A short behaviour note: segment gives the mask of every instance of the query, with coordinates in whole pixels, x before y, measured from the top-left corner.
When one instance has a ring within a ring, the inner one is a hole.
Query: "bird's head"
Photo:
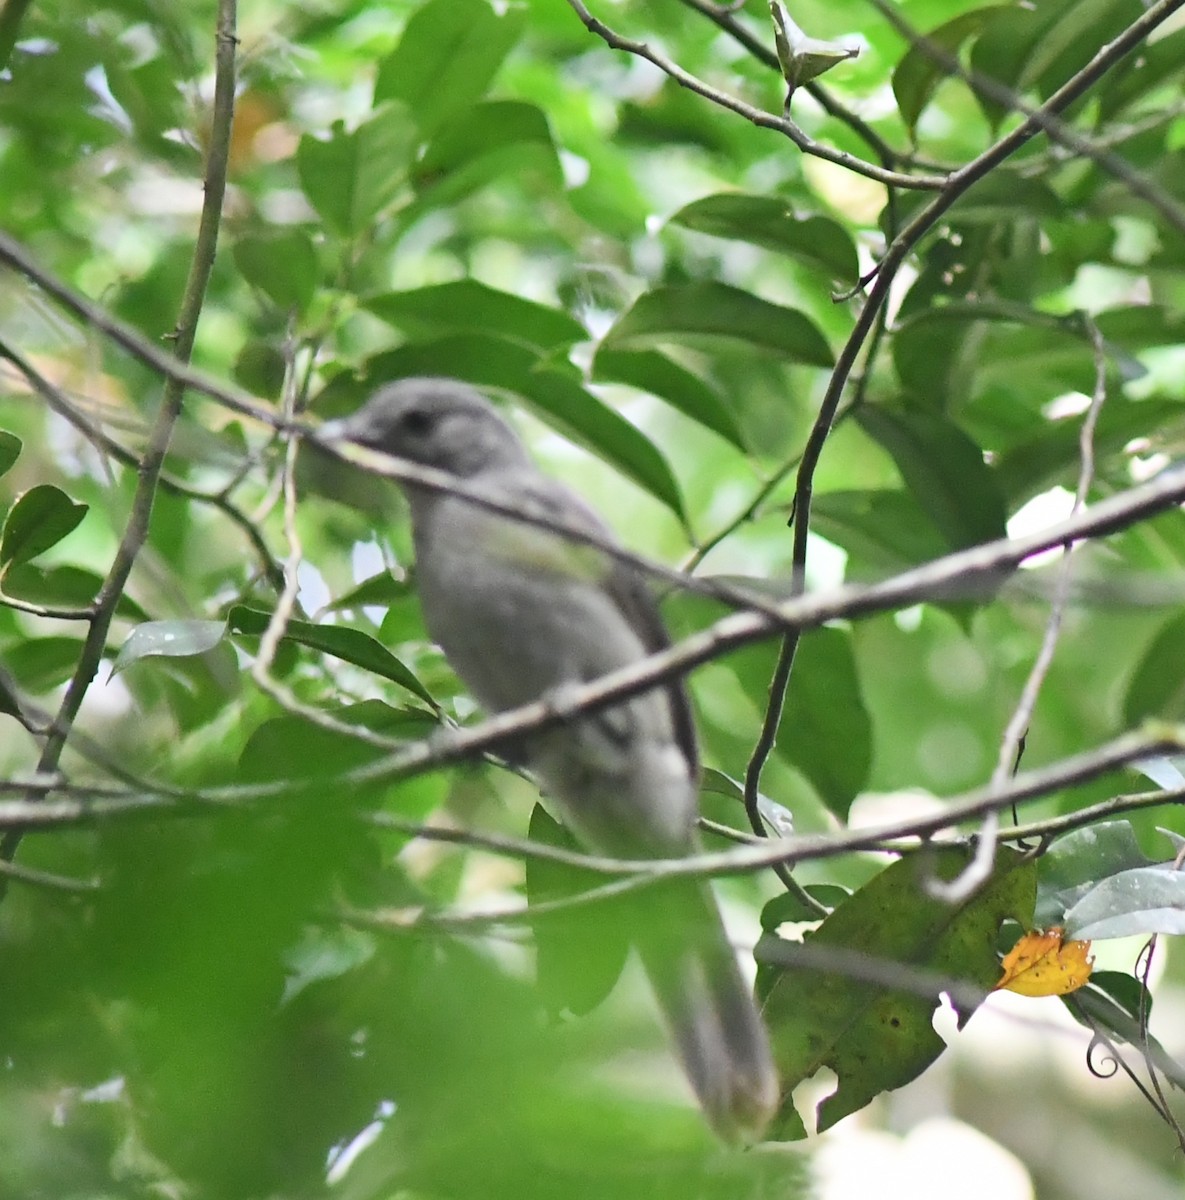
[[[469,384],[442,377],[412,377],[378,388],[360,409],[347,418],[321,425],[319,439],[328,442],[351,442],[462,477],[473,477],[486,470],[527,465],[527,454],[516,434],[485,397]]]

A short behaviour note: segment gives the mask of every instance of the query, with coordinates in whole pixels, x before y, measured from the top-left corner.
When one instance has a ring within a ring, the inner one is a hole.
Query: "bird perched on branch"
[[[410,378],[380,388],[354,416],[321,427],[320,441],[351,442],[442,471],[525,516],[521,520],[446,491],[403,482],[411,512],[419,591],[427,628],[478,702],[495,713],[549,697],[629,665],[669,644],[658,610],[638,572],[592,544],[563,536],[557,526],[586,531],[594,543],[616,544],[607,527],[578,496],[537,469],[514,431],[483,396],[467,384],[443,378]],[[629,699],[526,736],[520,754],[579,841],[592,852],[628,858],[676,858],[696,850],[698,754],[689,703],[680,680],[669,680]],[[683,880],[646,890],[631,909],[629,936],[640,955],[689,1080],[712,1126],[727,1140],[754,1140],[764,1131],[778,1103],[778,1087],[766,1033],[706,881]]]

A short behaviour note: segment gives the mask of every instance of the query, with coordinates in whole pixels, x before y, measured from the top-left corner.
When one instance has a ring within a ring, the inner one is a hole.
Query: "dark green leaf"
[[[1148,717],[1159,717],[1168,720],[1185,720],[1185,616],[1178,616],[1166,623],[1145,652],[1128,685],[1123,704],[1124,720],[1127,725],[1135,726]]]
[[[15,435],[0,429],[0,476],[4,475],[15,463],[21,451],[23,441]]]
[[[599,1005],[613,988],[625,964],[629,943],[618,910],[602,903],[539,919],[535,924],[536,966],[540,989],[549,1010],[557,1015],[565,1011],[583,1015]],[[606,884],[605,876],[541,859],[527,858],[525,872],[526,891],[531,906],[572,898]],[[531,814],[529,839],[542,845],[571,851],[581,849],[565,827],[554,821],[541,804],[536,804]]]
[[[388,292],[365,299],[363,305],[381,319],[400,328],[412,338],[429,337],[451,332],[470,332],[506,338],[542,351],[568,346],[589,336],[583,326],[565,312],[509,293],[496,290],[474,280],[459,281],[401,292]]]
[[[907,491],[881,489],[870,491],[825,492],[816,496],[811,509],[811,529],[846,551],[857,573],[867,575],[896,571],[940,557],[949,548],[913,495]]]
[[[368,578],[346,593],[332,601],[328,606],[329,610],[336,611],[360,608],[368,606],[388,606],[405,598],[410,592],[409,584],[405,581],[396,579],[389,571],[382,571]]]
[[[324,140],[308,135],[302,138],[297,151],[297,166],[302,188],[314,208],[336,234],[350,239],[364,232],[376,216],[393,201],[405,181],[410,163],[412,126],[408,113],[401,106],[389,105],[377,111],[350,133],[339,121]]]
[[[360,630],[340,626],[316,625],[300,620],[290,620],[286,625],[284,639],[335,656],[398,684],[435,708],[436,702],[414,673],[373,637]],[[228,612],[227,625],[232,632],[256,636],[264,634],[270,619],[269,614],[237,604]]]
[[[649,348],[666,343],[698,344],[721,339],[778,355],[788,360],[829,368],[834,360],[825,338],[810,319],[798,311],[767,302],[748,292],[721,283],[701,282],[662,287],[643,294],[616,322],[602,342],[613,350]]]
[[[1167,84],[1166,94],[1175,87],[1181,64],[1185,59],[1185,28],[1175,30],[1154,42],[1145,42],[1137,56],[1128,56],[1103,78],[1100,99],[1101,114],[1106,119],[1112,118],[1126,107],[1151,98],[1162,84]]]
[[[78,663],[83,647],[82,639],[64,636],[51,636],[22,640],[6,648],[3,653],[3,665],[24,691],[37,695],[50,691],[70,678]]]
[[[963,431],[942,414],[919,408],[907,409],[865,405],[856,416],[862,428],[891,454],[902,476],[915,498],[954,550],[1005,537],[1006,511],[1001,491],[980,450]]]
[[[557,152],[546,116],[538,107],[518,101],[484,102],[446,124],[434,138],[415,165],[413,183],[420,197],[402,216],[407,225],[428,210],[452,204],[494,180],[513,179],[520,182],[537,177],[558,187],[563,181]]]
[[[792,1090],[826,1066],[838,1076],[838,1088],[818,1106],[818,1131],[823,1131],[882,1092],[904,1085],[925,1070],[946,1046],[931,1024],[940,996],[826,972],[815,963],[796,969],[790,947],[784,958],[777,957],[778,941],[764,941],[757,947],[760,960],[759,987],[782,1081],[784,1102],[774,1137],[801,1137],[802,1123],[791,1102]],[[883,965],[896,974],[919,968],[987,989],[999,978],[996,933],[1005,918],[1030,927],[1035,891],[1036,866],[1014,850],[1000,849],[992,879],[969,900],[954,906],[930,894],[928,879],[952,879],[969,861],[960,849],[910,855],[887,868],[833,911],[803,942],[816,955],[830,949]],[[960,1004],[962,1022],[971,1014]]]
[[[933,54],[927,53],[924,44],[918,43],[911,46],[894,71],[892,77],[892,86],[902,118],[912,134],[916,132],[918,120],[939,86],[950,74]],[[979,33],[988,17],[1000,11],[1002,6],[991,6],[962,13],[925,33],[925,39],[954,57],[969,38]]]
[[[8,513],[0,537],[0,571],[5,571],[13,565],[30,561],[58,543],[76,528],[87,512],[89,506],[74,501],[57,487],[46,483],[29,489],[18,498]]]
[[[1063,999],[1070,1012],[1093,1033],[1102,1028],[1119,1040],[1139,1048],[1140,1053],[1147,1055],[1158,1070],[1178,1088],[1185,1087],[1185,1071],[1175,1057],[1167,1052],[1157,1039],[1149,1035],[1140,1007],[1150,1005],[1150,998],[1143,996],[1140,982],[1129,976],[1130,984],[1122,984],[1117,972],[1095,972],[1087,986]]]
[[[742,451],[746,450],[741,430],[731,411],[711,385],[657,350],[617,351],[602,345],[594,358],[591,375],[597,381],[618,381],[659,396],[685,415],[717,433]]]
[[[785,892],[775,897],[764,906],[761,913],[761,925],[763,930],[773,932],[781,925],[791,923],[818,923],[821,918],[819,912],[795,892]],[[830,884],[809,885],[804,889],[811,898],[828,908],[834,908],[847,901],[852,893],[839,886]]]
[[[778,752],[802,771],[819,792],[830,811],[845,821],[851,804],[867,781],[872,759],[872,721],[862,698],[849,633],[838,628],[822,628],[805,632],[799,644],[777,739]]]
[[[483,95],[501,64],[517,40],[527,9],[520,5],[504,5],[496,12],[483,0],[433,0],[414,11],[395,50],[380,64],[374,92],[374,101],[400,100],[411,114],[422,136],[429,136],[448,119],[462,112]]]
[[[856,248],[849,233],[837,221],[821,216],[797,217],[789,202],[772,196],[738,193],[717,194],[695,201],[676,212],[669,221],[704,234],[748,242],[802,261],[825,272],[833,279],[850,282],[856,278],[858,267]]]
[[[30,603],[52,607],[85,609],[93,603],[103,582],[102,577],[95,572],[69,565],[42,567],[36,564],[20,563],[4,573],[3,594]],[[125,593],[119,599],[115,610],[119,615],[143,621],[149,619],[143,609]]]
[[[998,454],[993,465],[1000,487],[1014,507],[1056,485],[1073,489],[1081,466],[1080,436],[1084,415],[1075,415],[1034,425],[1031,436],[1007,447]],[[1096,460],[1102,462],[1120,455],[1133,439],[1145,436],[1150,428],[1164,428],[1185,414],[1179,402],[1150,400],[1134,402],[1119,392],[1108,396],[1096,422],[1093,441]]]
[[[235,263],[247,281],[259,288],[281,309],[302,312],[309,305],[319,279],[319,268],[316,253],[309,237],[302,230],[289,229],[248,235],[235,240],[234,247]]]

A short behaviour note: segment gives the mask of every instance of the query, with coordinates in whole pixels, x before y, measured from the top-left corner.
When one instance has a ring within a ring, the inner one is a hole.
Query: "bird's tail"
[[[682,882],[650,891],[635,940],[644,966],[669,1027],[687,1075],[712,1126],[729,1142],[758,1141],[778,1107],[779,1088],[768,1037],[751,990],[742,976],[710,887],[704,882]]]

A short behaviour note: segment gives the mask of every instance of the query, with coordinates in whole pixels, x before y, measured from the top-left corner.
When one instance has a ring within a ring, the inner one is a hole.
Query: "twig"
[[[1003,736],[989,786],[1001,788],[1014,770],[1042,687],[1053,661],[1065,611],[1070,601],[1073,563],[1071,543],[1065,543],[1048,620],[1039,650]],[[1095,382],[1091,403],[1079,432],[1080,467],[1071,514],[1082,512],[1094,477],[1094,439],[1098,421],[1106,396],[1106,354],[1102,336],[1094,320],[1083,316],[1094,353]],[[994,862],[1000,819],[998,810],[984,818],[972,860],[952,881],[933,880],[929,883],[932,894],[952,904],[961,903],[990,878]]]
[[[621,36],[592,15],[581,0],[567,0],[587,29],[610,46],[649,61],[681,86],[742,117],[759,127],[774,130],[786,136],[803,152],[847,168],[855,173],[888,185],[915,190],[932,191],[942,188],[946,182],[945,176],[906,174],[881,167],[812,139],[792,120],[755,107],[714,87],[686,71],[667,56],[653,49],[646,43]]]
[[[978,71],[966,69],[956,57],[930,38],[922,34],[887,0],[869,1],[903,37],[950,75],[959,79],[975,92],[1002,106],[1019,112],[1031,119],[1051,140],[1092,161],[1153,207],[1168,224],[1180,233],[1185,234],[1185,209],[1167,192],[1121,157],[1076,130],[1050,112],[1030,104],[1013,89]],[[1168,6],[1162,20],[1181,4],[1181,0],[1174,0]]]
[[[856,114],[836,100],[827,89],[815,80],[802,86],[824,111],[845,124],[870,147],[886,168],[892,168],[894,164],[907,158],[892,148],[875,130]],[[730,9],[718,5],[709,0],[680,0],[684,4],[705,16],[747,50],[758,61],[781,77],[781,68],[775,51],[771,49],[737,19]]]
[[[107,454],[128,466],[138,467],[138,457],[94,423],[66,396],[65,392],[43,375],[15,349],[0,339],[0,357],[9,360],[52,410],[67,421],[94,445]],[[256,525],[229,498],[229,487],[216,492],[206,492],[162,471],[158,481],[161,490],[206,504],[224,513],[243,532],[259,561],[261,569],[273,587],[278,591],[283,587],[283,576]]]

